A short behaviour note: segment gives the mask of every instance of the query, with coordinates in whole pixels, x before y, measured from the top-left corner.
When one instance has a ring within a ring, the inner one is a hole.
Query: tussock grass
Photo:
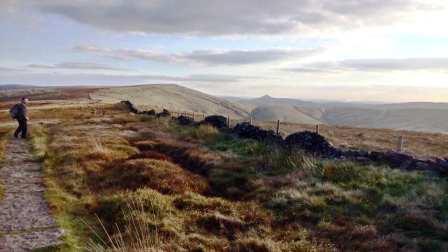
[[[200,125],[197,127],[185,127],[178,125],[172,125],[172,130],[179,134],[182,139],[186,139],[187,140],[192,139],[207,143],[209,142],[213,142],[220,134],[218,130],[214,127],[209,125]]]
[[[99,175],[98,179],[103,188],[111,188],[115,187],[134,190],[143,187],[147,187],[152,188],[160,192],[169,194],[182,193],[190,191],[195,192],[204,193],[208,191],[208,182],[200,176],[190,172],[176,165],[171,162],[153,159],[132,159],[122,163],[114,164],[106,169]]]

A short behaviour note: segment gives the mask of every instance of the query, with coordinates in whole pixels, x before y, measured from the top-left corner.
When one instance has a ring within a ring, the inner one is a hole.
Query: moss
[[[266,153],[267,149],[266,145],[258,141],[249,139],[237,139],[233,137],[228,135],[222,134],[213,142],[209,143],[208,145],[212,150],[223,151],[227,151],[232,152],[242,157],[261,155],[261,154]]]

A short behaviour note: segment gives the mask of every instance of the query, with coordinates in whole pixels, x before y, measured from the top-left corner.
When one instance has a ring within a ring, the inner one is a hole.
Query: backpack
[[[19,109],[19,104],[15,104],[10,110],[9,112],[12,119],[17,119],[19,113],[20,107]]]

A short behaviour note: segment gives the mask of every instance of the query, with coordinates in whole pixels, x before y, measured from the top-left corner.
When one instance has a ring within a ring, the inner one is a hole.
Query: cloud
[[[189,1],[179,0],[121,0],[99,1],[80,0],[76,1],[44,0],[36,1],[16,0],[21,1],[23,5],[34,7],[46,13],[61,15],[81,23],[87,24],[109,30],[124,32],[143,32],[153,34],[219,35],[274,34],[281,34],[305,32],[309,30],[333,29],[335,28],[342,29],[384,24],[387,25],[412,15],[416,10],[426,6],[422,0],[390,0],[386,1],[370,0],[354,0],[346,1],[324,0],[284,0],[280,1],[246,0],[193,0]]]
[[[315,73],[332,72],[334,73],[350,71],[378,72],[399,71],[416,71],[420,70],[437,71],[448,71],[448,58],[407,58],[403,59],[349,59],[340,61],[328,62],[317,62],[308,64],[294,68],[288,68],[284,70],[295,72],[304,73]]]
[[[112,67],[107,65],[106,65],[94,63],[76,62],[62,62],[64,63],[52,64],[54,65],[40,64],[31,64],[27,65],[28,68],[45,69],[65,69],[84,70],[105,70],[124,71],[128,69]]]
[[[24,70],[21,69],[13,68],[5,67],[1,67],[0,65],[0,73],[5,73],[16,72],[20,72]]]
[[[288,50],[280,49],[269,49],[265,50],[258,50],[248,51],[238,50],[221,52],[205,51],[195,51],[189,54],[183,56],[188,60],[202,63],[213,64],[238,65],[239,64],[252,64],[283,60],[287,59],[302,58],[308,57],[316,54],[322,51],[321,49]]]
[[[93,46],[77,46],[73,50],[84,52],[94,53],[99,55],[121,60],[129,60],[136,59],[171,63],[188,62],[210,65],[239,65],[263,63],[288,59],[293,59],[310,57],[323,51],[323,48],[295,50],[289,49],[274,49],[252,50],[231,50],[225,51],[203,50],[199,50],[186,53],[179,53],[175,54],[171,53],[165,53],[147,50],[115,49],[105,48],[101,48]]]
[[[113,85],[136,84],[168,82],[183,83],[210,83],[208,84],[218,83],[222,84],[229,83],[235,83],[245,79],[251,79],[251,77],[247,77],[231,75],[208,74],[179,76],[159,75],[128,75],[106,74],[82,74],[42,73],[27,73],[18,75],[12,72],[9,74],[0,75],[0,84],[14,83],[38,85]]]

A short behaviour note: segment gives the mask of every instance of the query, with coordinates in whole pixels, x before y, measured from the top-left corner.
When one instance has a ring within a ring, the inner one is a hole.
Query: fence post
[[[404,146],[404,137],[401,135],[400,135],[398,143],[398,148],[397,148],[399,152],[403,152]]]
[[[253,125],[253,119],[251,115],[250,117],[250,123],[249,121],[250,125]]]
[[[227,117],[227,127],[230,128],[230,118],[228,114]]]
[[[319,128],[319,124],[316,124],[315,130],[316,134],[319,134],[320,129]]]
[[[276,130],[276,134],[279,135],[280,121],[281,120],[277,120]]]

